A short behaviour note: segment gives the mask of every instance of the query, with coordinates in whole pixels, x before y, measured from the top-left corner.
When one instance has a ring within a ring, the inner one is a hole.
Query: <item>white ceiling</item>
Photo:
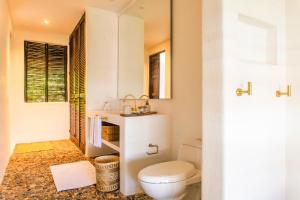
[[[27,30],[31,31],[48,32],[59,34],[70,34],[83,14],[86,7],[96,7],[116,12],[119,12],[131,2],[131,0],[8,0],[8,2],[11,14],[13,26],[16,29]],[[46,25],[42,22],[45,20],[49,20],[49,25]]]

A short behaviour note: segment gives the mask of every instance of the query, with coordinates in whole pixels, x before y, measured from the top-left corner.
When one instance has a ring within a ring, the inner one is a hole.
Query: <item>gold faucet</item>
[[[139,99],[143,99],[145,97],[147,99],[149,99],[149,96],[147,95],[143,95],[139,97]]]
[[[133,97],[130,99],[134,99],[133,100],[137,98],[135,96],[131,94],[127,94],[122,100],[125,101],[130,98],[127,97]]]
[[[134,100],[134,108],[132,108],[133,113],[134,112],[137,112],[137,108],[136,97],[135,96],[131,94],[128,94],[122,99],[124,103],[126,100]],[[131,99],[128,98],[131,97]]]

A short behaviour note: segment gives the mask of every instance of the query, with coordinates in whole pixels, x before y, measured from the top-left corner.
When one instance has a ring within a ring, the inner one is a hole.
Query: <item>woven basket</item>
[[[96,175],[96,188],[101,192],[111,192],[119,189],[119,157],[117,156],[102,156],[95,159]]]
[[[107,141],[118,141],[119,139],[119,126],[112,125],[104,123],[103,122],[102,129],[102,138]]]

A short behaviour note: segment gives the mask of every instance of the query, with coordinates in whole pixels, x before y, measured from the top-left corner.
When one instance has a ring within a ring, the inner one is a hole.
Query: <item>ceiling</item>
[[[115,12],[119,12],[125,8],[132,0],[8,0],[9,7],[11,14],[12,21],[14,29],[21,30],[25,30],[43,32],[49,32],[59,34],[70,34],[83,14],[86,7],[95,7],[104,9],[109,10]],[[43,22],[46,20],[50,21],[48,25]]]

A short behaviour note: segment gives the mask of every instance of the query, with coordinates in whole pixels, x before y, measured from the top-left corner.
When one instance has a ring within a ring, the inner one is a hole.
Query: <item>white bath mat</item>
[[[96,184],[96,176],[95,167],[88,161],[81,161],[79,162],[71,163],[59,165],[51,166],[50,168],[56,187],[58,192],[62,191],[84,187]]]

